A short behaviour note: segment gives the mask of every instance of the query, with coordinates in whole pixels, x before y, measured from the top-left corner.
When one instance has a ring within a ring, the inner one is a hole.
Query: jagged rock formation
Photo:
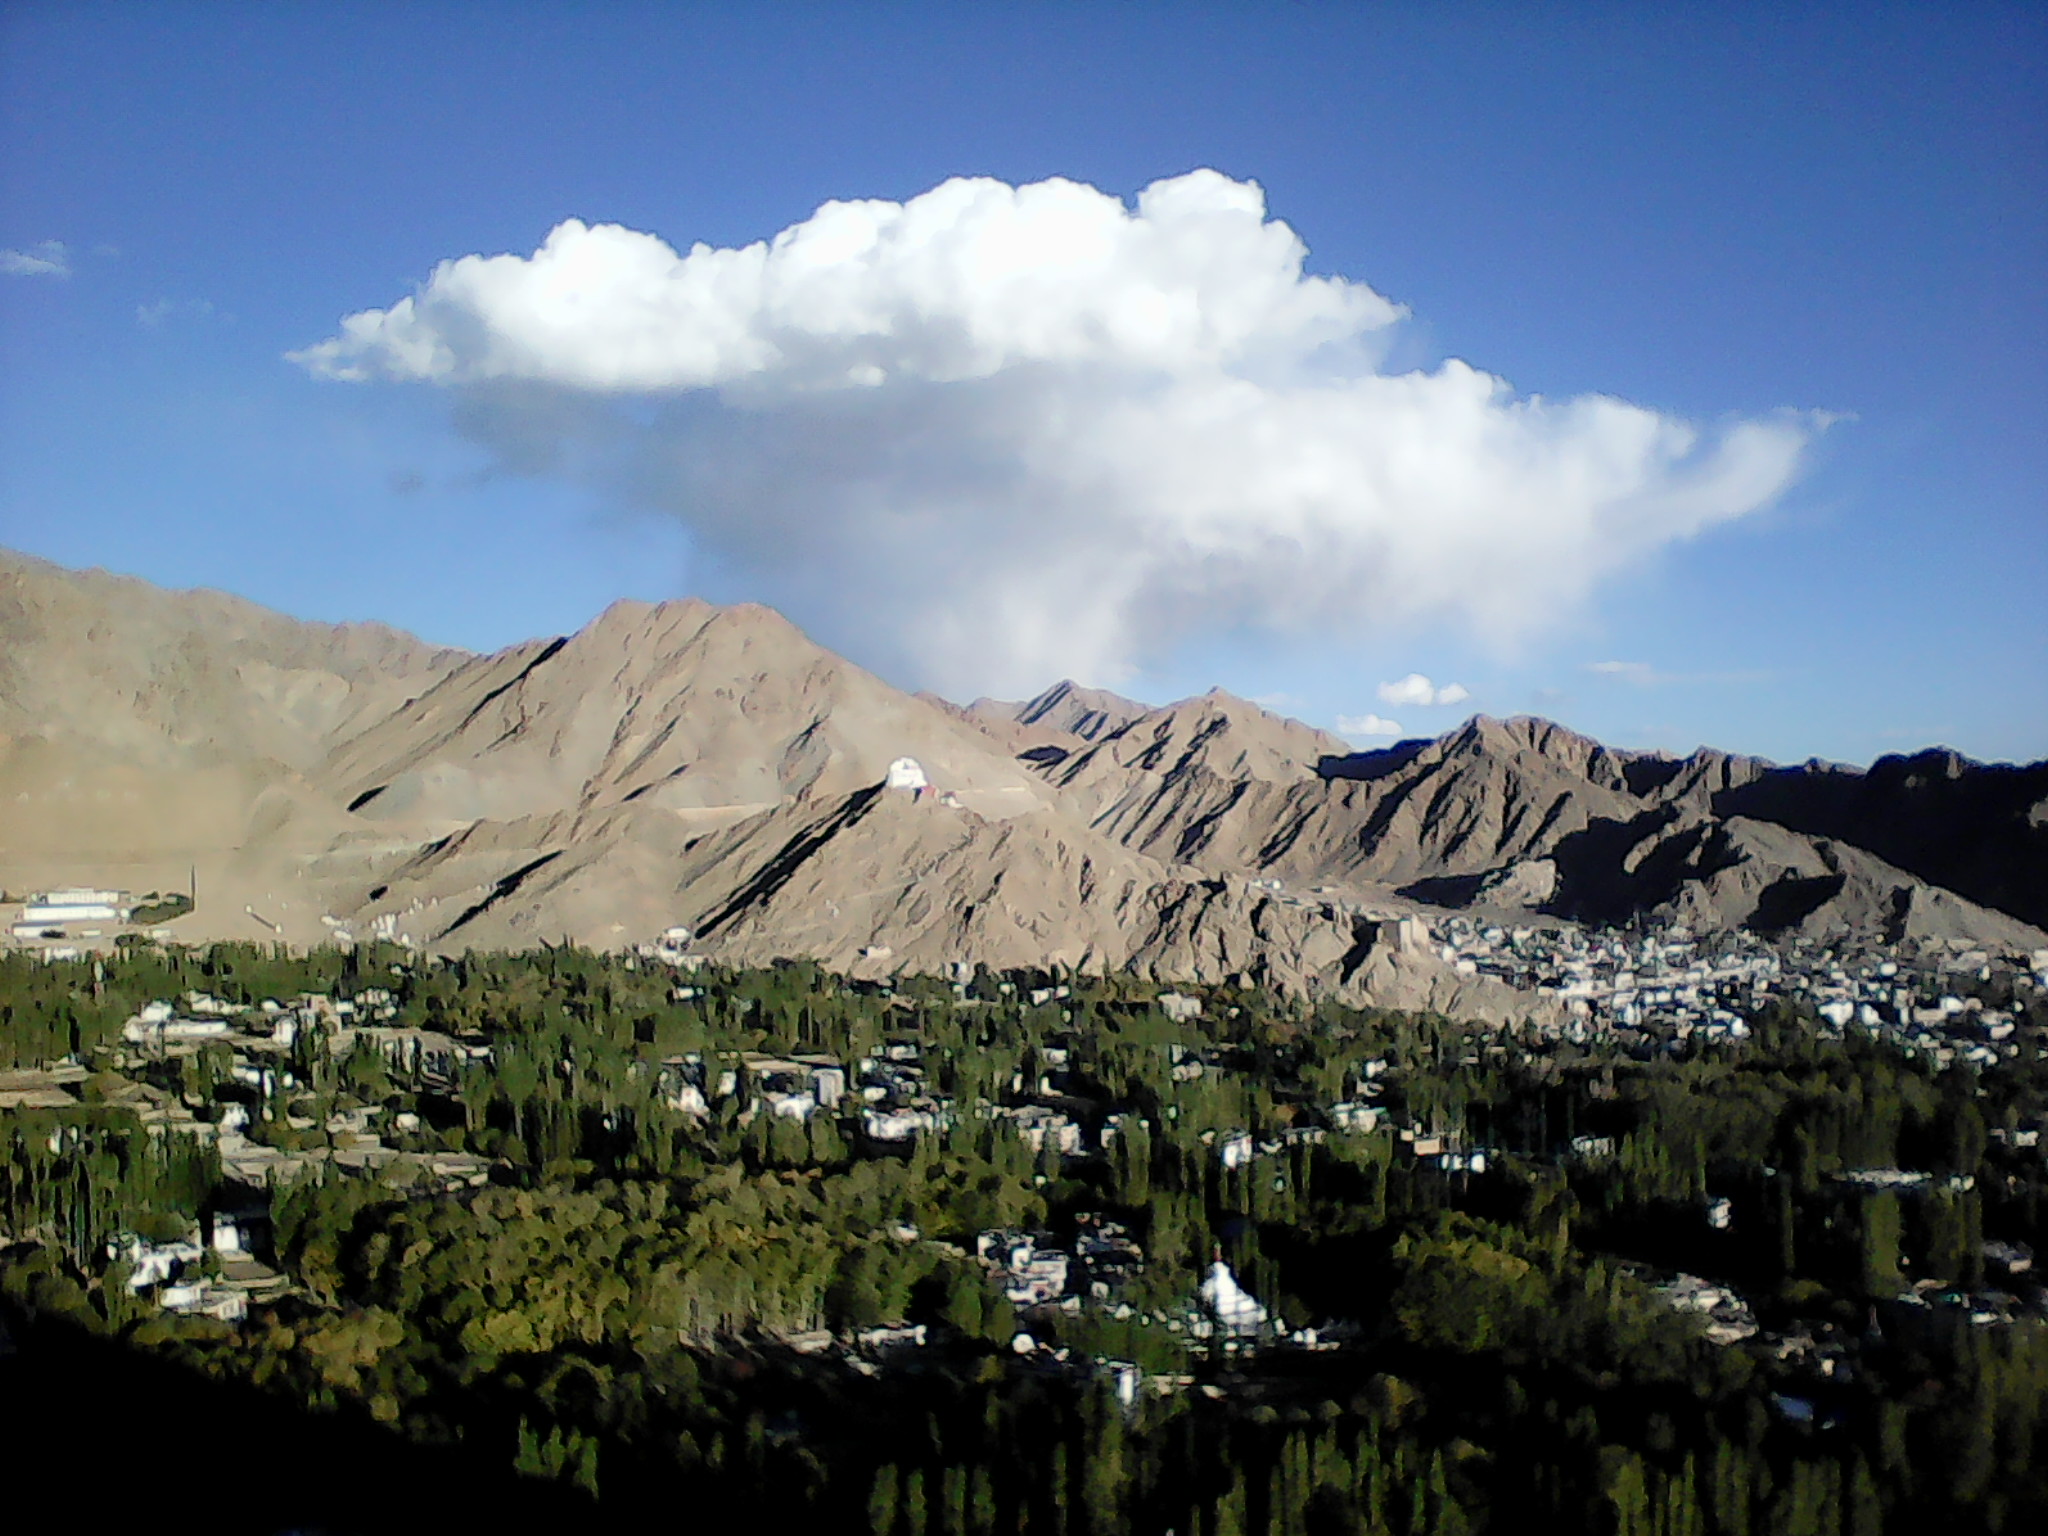
[[[1148,711],[1146,706],[1113,693],[1064,680],[1023,703],[1009,703],[982,698],[967,707],[967,715],[979,721],[1010,720],[1027,729],[1037,728],[1054,735],[1088,743],[1127,725]]]
[[[747,812],[803,795],[848,790],[880,781],[892,758],[913,755],[949,787],[985,800],[992,811],[1028,809],[1048,798],[1027,772],[992,751],[982,735],[812,644],[779,614],[750,604],[724,609],[693,600],[655,605],[619,602],[574,637],[526,644],[468,662],[402,709],[337,747],[323,776],[358,816],[441,828],[569,811],[583,815],[629,804],[680,812]]]
[[[1815,764],[1789,769],[1704,748],[1683,759],[1614,750],[1544,720],[1475,718],[1444,737],[1361,754],[1280,752],[1266,758],[1218,756],[1211,744],[1229,738],[1215,720],[1185,704],[1151,714],[1042,772],[1093,825],[1128,845],[1216,871],[1228,870],[1314,889],[1377,881],[1421,901],[1616,922],[1645,911],[1716,929],[1901,932],[1914,928],[2008,944],[2048,922],[2048,765],[1984,768],[1940,751],[1883,760],[1869,772]]]
[[[1104,690],[1087,688],[1065,679],[1029,700],[1018,702],[980,698],[963,707],[929,694],[917,696],[979,729],[1013,755],[1030,755],[1033,760],[1055,761],[1091,741],[1120,728],[1148,712],[1148,706]]]
[[[616,947],[684,925],[708,953],[745,962],[802,954],[854,972],[931,971],[961,962],[1135,969],[1168,980],[1227,979],[1507,1019],[1549,1007],[1383,939],[1379,914],[1434,904],[1611,922],[1649,911],[1699,926],[2038,945],[2048,913],[2048,767],[1986,768],[1933,752],[1859,771],[1818,765],[1788,769],[1705,750],[1680,760],[1616,751],[1543,721],[1475,719],[1440,739],[1369,752],[1220,692],[1156,709],[1066,682],[1021,705],[907,695],[816,645],[768,609],[619,603],[577,634],[472,657],[373,626],[306,625],[217,594],[183,593],[3,555],[0,579],[0,880],[12,889],[86,881],[169,888],[196,867],[203,897],[181,935],[315,939],[379,925],[443,950],[570,940]],[[913,757],[928,787],[884,788],[890,763]]]

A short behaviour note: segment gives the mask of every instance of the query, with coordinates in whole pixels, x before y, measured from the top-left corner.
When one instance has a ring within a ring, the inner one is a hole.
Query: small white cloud
[[[20,276],[47,276],[65,278],[72,275],[67,248],[62,241],[48,240],[26,250],[0,249],[0,274]]]
[[[1430,706],[1455,704],[1470,698],[1469,691],[1460,684],[1452,683],[1439,688],[1426,675],[1412,673],[1400,679],[1378,685],[1377,696],[1382,702],[1397,706]]]
[[[1375,738],[1398,737],[1403,730],[1398,722],[1370,713],[1361,716],[1339,716],[1337,722],[1338,733],[1349,738]]]

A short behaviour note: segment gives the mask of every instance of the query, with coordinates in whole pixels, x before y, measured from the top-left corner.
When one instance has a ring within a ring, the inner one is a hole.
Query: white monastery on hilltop
[[[921,791],[929,787],[928,779],[920,763],[914,758],[902,757],[895,760],[889,765],[885,782],[887,788],[893,790]]]

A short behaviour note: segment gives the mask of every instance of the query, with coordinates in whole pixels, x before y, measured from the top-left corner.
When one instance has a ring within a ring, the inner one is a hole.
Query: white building
[[[1219,1258],[1212,1265],[1209,1275],[1201,1284],[1200,1295],[1203,1306],[1213,1317],[1218,1328],[1225,1334],[1242,1336],[1256,1334],[1266,1325],[1268,1313],[1264,1306],[1241,1287],[1228,1264]]]
[[[684,1080],[666,1094],[665,1101],[669,1107],[682,1113],[700,1116],[709,1115],[709,1106],[701,1088],[693,1083]]]
[[[37,925],[95,921],[126,922],[130,909],[127,892],[81,888],[72,888],[51,891],[32,896],[22,909],[20,918],[25,925]]]
[[[220,1017],[196,1018],[171,1016],[151,1019],[147,1010],[124,1023],[123,1038],[132,1043],[187,1041],[225,1037],[230,1031],[230,1024]]]
[[[157,1300],[163,1309],[191,1316],[204,1316],[230,1322],[244,1320],[247,1314],[247,1297],[245,1293],[199,1280],[166,1284],[158,1291]]]
[[[182,1240],[159,1244],[149,1242],[136,1235],[109,1241],[107,1254],[111,1258],[125,1258],[130,1266],[128,1282],[131,1290],[138,1292],[165,1282],[188,1265],[197,1265],[204,1257],[204,1249],[196,1241]]]
[[[1221,1159],[1224,1169],[1235,1169],[1250,1163],[1257,1153],[1250,1132],[1237,1131],[1221,1139]]]
[[[1341,1130],[1354,1131],[1371,1131],[1377,1128],[1383,1119],[1383,1112],[1378,1106],[1358,1101],[1345,1101],[1330,1106],[1329,1114],[1332,1124]]]
[[[862,1131],[871,1140],[879,1142],[900,1142],[912,1140],[919,1132],[936,1128],[934,1116],[928,1111],[916,1109],[886,1110],[870,1110],[864,1112],[862,1119]]]

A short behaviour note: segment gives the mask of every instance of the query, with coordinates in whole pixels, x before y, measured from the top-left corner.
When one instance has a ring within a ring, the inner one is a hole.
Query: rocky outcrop
[[[1982,767],[1942,753],[1882,761],[1867,774],[1826,764],[1789,768],[1704,749],[1681,759],[1613,750],[1545,720],[1475,718],[1442,738],[1371,752],[1317,757],[1276,748],[1223,763],[1149,715],[1073,757],[1039,769],[1076,814],[1126,845],[1180,862],[1313,888],[1377,883],[1426,903],[1614,923],[1653,910],[1707,927],[1804,932],[1889,932],[1902,902],[1934,910],[1914,888],[1944,891],[1936,926],[1984,942],[2017,942],[2048,921],[2047,767]]]
[[[321,777],[354,813],[370,819],[433,828],[572,810],[586,813],[629,804],[681,812],[772,806],[794,796],[845,791],[879,781],[891,760],[909,754],[923,763],[938,785],[1022,810],[1047,798],[1033,778],[972,727],[821,649],[774,611],[752,605],[724,608],[693,600],[660,604],[618,603],[573,637],[526,644],[471,661],[401,710],[337,747]]]
[[[980,698],[965,708],[967,717],[987,726],[1005,722],[1041,739],[1072,744],[1091,742],[1123,727],[1148,712],[1148,706],[1107,691],[1085,687],[1065,679],[1031,699],[1018,703]]]

